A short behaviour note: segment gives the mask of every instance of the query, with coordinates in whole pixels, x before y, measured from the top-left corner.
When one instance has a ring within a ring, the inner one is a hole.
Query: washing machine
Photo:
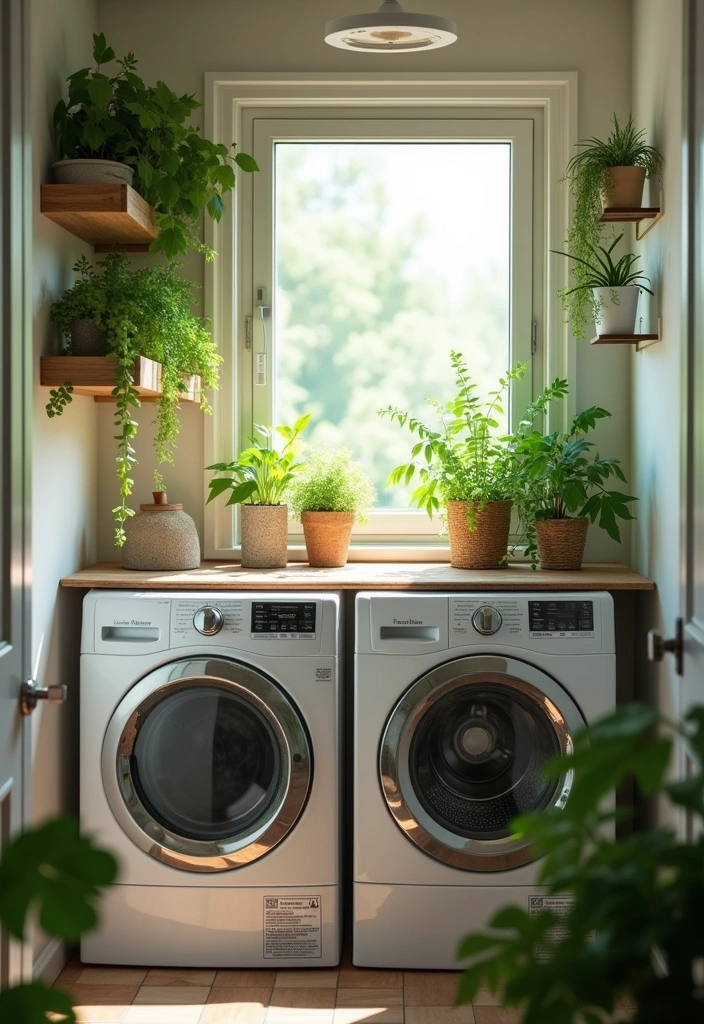
[[[615,707],[616,674],[613,600],[608,593],[360,593],[356,598],[354,762],[354,897],[353,962],[360,966],[457,970],[456,951],[461,936],[484,926],[499,907],[512,902],[534,911],[547,904],[547,897],[536,884],[539,866],[525,837],[512,833],[510,822],[519,813],[566,805],[573,780],[571,772],[556,780],[547,780],[540,769],[548,759],[572,749],[574,732]],[[549,905],[558,912],[566,906],[566,897],[554,897]]]
[[[338,594],[213,592],[196,593],[92,591],[84,598],[81,657],[80,790],[82,828],[119,860],[119,878],[100,900],[99,926],[81,940],[83,962],[196,967],[308,967],[337,965],[340,954],[340,598]]]

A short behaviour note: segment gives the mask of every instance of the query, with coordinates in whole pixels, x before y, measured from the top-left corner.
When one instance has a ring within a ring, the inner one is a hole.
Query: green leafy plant
[[[608,418],[611,414],[603,408],[593,406],[575,416],[567,433],[557,431],[544,435],[536,431],[525,433],[518,443],[515,452],[522,486],[516,490],[515,500],[526,541],[525,553],[536,567],[537,550],[535,522],[579,516],[587,516],[605,530],[612,539],[621,541],[617,519],[630,520],[634,518],[627,505],[637,498],[619,491],[608,489],[606,483],[612,476],[625,483],[626,479],[618,459],[601,457],[591,450],[596,446],[584,436],[601,419]]]
[[[503,1006],[520,1007],[523,1024],[601,1024],[620,1004],[634,1007],[623,1019],[636,1024],[691,1024],[702,1020],[704,937],[701,927],[704,893],[704,706],[694,706],[679,725],[659,716],[651,705],[634,703],[601,720],[576,737],[574,754],[554,760],[545,770],[552,779],[574,770],[574,785],[563,810],[551,809],[518,818],[512,827],[532,838],[537,856],[544,857],[538,882],[551,894],[567,894],[573,898],[565,917],[545,911],[533,917],[522,907],[508,905],[493,916],[487,930],[470,935],[460,944],[459,957],[473,961],[459,982],[458,1003],[471,1002],[482,984],[502,995]],[[632,832],[624,838],[613,839],[613,823],[632,814],[624,808],[608,809],[606,799],[624,779],[634,779],[644,796],[655,796],[690,815],[692,839],[684,843],[668,828]],[[685,780],[667,781],[675,741],[685,744],[692,766]]]
[[[410,499],[432,518],[449,500],[469,501],[473,507],[468,514],[470,529],[476,514],[488,501],[513,499],[519,482],[516,473],[515,445],[552,400],[562,397],[567,389],[567,381],[556,379],[525,412],[515,435],[508,435],[501,425],[505,402],[512,381],[524,376],[528,364],[519,364],[500,378],[498,388],[483,399],[477,394],[478,386],[472,380],[463,357],[459,352],[452,351],[451,361],[455,374],[457,394],[445,404],[436,399],[427,399],[440,424],[436,429],[392,406],[379,410],[381,416],[388,416],[420,438],[412,448],[410,461],[393,468],[388,484],[410,483],[417,472],[420,482]]]
[[[575,199],[573,220],[567,236],[568,251],[575,259],[572,269],[573,287],[564,290],[561,294],[572,332],[578,338],[584,338],[586,326],[594,319],[595,311],[589,289],[585,283],[591,272],[579,261],[590,261],[600,242],[599,218],[602,210],[602,194],[609,192],[610,180],[607,173],[610,167],[627,166],[644,167],[647,179],[662,172],[663,158],[656,149],[644,142],[644,130],[636,131],[631,115],[623,127],[614,113],[612,130],[605,142],[595,137],[577,142],[580,151],[572,157],[567,166],[565,178]]]
[[[585,270],[586,279],[564,294],[568,295],[580,289],[589,289],[601,287],[623,287],[635,284],[652,295],[653,293],[643,282],[650,283],[650,279],[639,271],[633,269],[634,265],[641,256],[629,253],[623,254],[615,264],[611,257],[614,248],[623,237],[623,232],[608,247],[598,246],[590,251],[590,258],[586,259],[558,250],[550,250],[554,253],[565,256],[581,264]]]
[[[159,463],[172,463],[180,427],[177,413],[180,395],[184,390],[184,376],[199,375],[201,379],[201,408],[210,411],[205,389],[217,386],[220,360],[205,320],[192,312],[194,284],[177,275],[177,264],[131,271],[129,257],[123,253],[110,253],[95,267],[83,258],[74,265],[80,279],[52,305],[50,315],[70,343],[72,323],[78,318],[89,318],[105,332],[108,354],[117,358],[117,381],[112,393],[116,400],[115,423],[120,504],[114,509],[116,523],[115,542],[118,547],[125,543],[124,523],[133,513],[126,505],[132,490],[131,469],[136,460],[133,443],[138,430],[132,411],[140,405],[139,394],[134,385],[133,369],[136,356],[143,356],[162,363],[161,390],[158,406],[155,450]],[[47,404],[47,415],[60,415],[71,396],[66,385]]]
[[[209,494],[206,504],[230,489],[227,506],[248,502],[252,504],[280,505],[287,489],[303,464],[296,461],[298,449],[298,439],[310,420],[310,413],[298,418],[293,426],[277,426],[272,428],[256,424],[253,429],[264,438],[264,444],[255,436],[249,436],[250,446],[243,450],[237,460],[208,466],[208,470],[232,475],[216,477],[209,482]],[[279,453],[275,446],[277,434],[287,441]]]
[[[287,499],[294,517],[300,518],[301,513],[311,511],[355,513],[357,521],[362,523],[368,520],[367,512],[376,502],[376,492],[368,475],[360,463],[354,460],[350,451],[344,448],[324,447],[311,453],[290,485],[287,494]]]
[[[4,846],[0,860],[0,920],[11,936],[24,942],[27,916],[35,908],[41,926],[47,933],[73,943],[85,932],[95,927],[97,917],[95,905],[102,889],[114,882],[118,865],[110,854],[95,847],[89,838],[80,835],[77,820],[70,818],[57,818],[19,835]],[[19,985],[0,991],[0,1021],[15,1024],[46,1024],[48,1012],[59,1014],[66,1024],[72,1024],[76,1021],[70,996],[38,981]]]
[[[212,259],[214,253],[196,238],[199,217],[204,211],[218,222],[224,210],[223,196],[235,187],[235,166],[246,172],[259,170],[252,156],[203,138],[196,126],[184,123],[200,105],[192,95],[177,96],[163,81],[148,87],[136,72],[137,61],[132,51],[119,60],[101,32],[93,36],[93,67],[81,69],[68,77],[68,98],[58,100],[53,116],[62,158],[94,158],[120,161],[134,167],[134,188],[156,209],[159,234],[150,247],[151,253],[162,252],[170,259],[192,246]],[[111,77],[102,67],[114,63],[119,68]]]

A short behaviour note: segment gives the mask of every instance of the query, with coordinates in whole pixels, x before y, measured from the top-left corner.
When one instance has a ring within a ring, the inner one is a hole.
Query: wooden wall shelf
[[[636,239],[641,240],[664,215],[664,196],[661,191],[659,205],[655,207],[631,208],[608,208],[603,210],[599,219],[599,223],[636,223]],[[641,230],[640,223],[648,220],[647,226]]]
[[[628,344],[636,346],[636,351],[640,351],[662,340],[662,325],[661,318],[658,318],[658,332],[654,334],[612,335],[601,335],[591,339],[590,345],[615,344]]]
[[[40,384],[44,387],[57,387],[69,380],[73,386],[73,395],[92,396],[96,402],[115,401],[111,394],[116,382],[117,359],[112,357],[59,356],[55,357],[42,357],[40,361]],[[137,357],[133,369],[134,385],[143,402],[156,401],[161,395],[161,377],[162,367],[160,363],[143,357]],[[182,401],[200,402],[201,377],[193,376],[184,379],[184,392],[179,396]]]
[[[134,252],[147,252],[150,244],[159,232],[155,222],[155,211],[132,187],[124,184],[108,185],[41,185],[41,213],[83,240],[94,245],[96,252],[104,252],[117,248]]]

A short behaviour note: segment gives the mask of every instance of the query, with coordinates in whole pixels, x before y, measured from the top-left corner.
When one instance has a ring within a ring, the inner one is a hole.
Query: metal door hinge
[[[531,334],[531,353],[534,354],[537,352],[537,321],[532,319]]]
[[[251,315],[245,316],[245,348],[250,351],[252,347],[252,340],[253,318]]]
[[[683,618],[677,618],[675,636],[669,639],[664,639],[658,630],[649,630],[647,636],[647,647],[648,659],[652,662],[659,662],[663,660],[666,653],[674,654],[676,671],[679,676],[683,676],[683,657],[684,653],[683,636]]]

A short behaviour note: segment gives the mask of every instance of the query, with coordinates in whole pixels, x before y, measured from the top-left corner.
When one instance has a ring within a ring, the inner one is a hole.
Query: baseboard
[[[57,937],[50,939],[36,958],[33,965],[33,979],[42,981],[50,985],[55,981],[70,958],[71,952],[70,948]]]

